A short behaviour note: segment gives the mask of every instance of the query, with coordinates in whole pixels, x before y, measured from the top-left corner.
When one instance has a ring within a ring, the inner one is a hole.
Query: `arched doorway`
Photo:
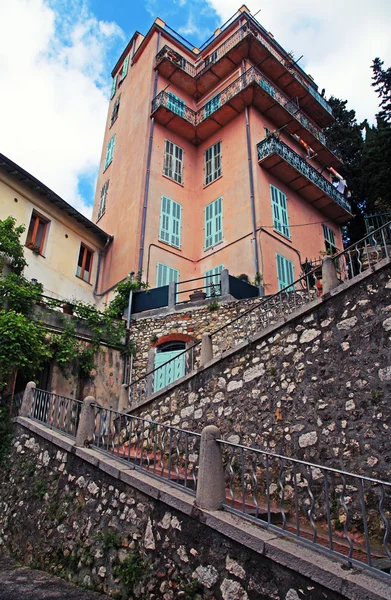
[[[186,343],[183,341],[169,341],[157,346],[154,363],[154,374],[153,391],[156,392],[166,387],[176,380],[185,375],[185,360],[186,356],[184,352],[186,348]]]

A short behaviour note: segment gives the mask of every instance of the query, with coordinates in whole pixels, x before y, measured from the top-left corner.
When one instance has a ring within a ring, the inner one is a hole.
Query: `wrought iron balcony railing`
[[[196,127],[234,97],[252,84],[256,84],[269,94],[272,99],[286,110],[299,122],[325,147],[341,161],[341,158],[339,154],[328,146],[327,139],[322,130],[307,116],[300,109],[295,102],[283,93],[255,67],[252,67],[213,98],[214,102],[208,102],[196,112],[183,103],[179,104],[175,102],[173,95],[162,90],[152,101],[152,113],[155,113],[160,106],[164,107],[178,115]]]
[[[343,208],[350,213],[352,211],[350,203],[344,197],[328,180],[311,165],[287,145],[275,136],[271,136],[257,144],[258,156],[258,160],[261,160],[272,154],[276,153],[288,163],[297,171],[303,175],[318,187]]]
[[[322,106],[332,116],[332,110],[330,106],[327,102],[312,85],[307,82],[294,66],[293,62],[289,55],[284,58],[275,50],[273,46],[268,40],[268,36],[253,20],[247,19],[245,23],[210,54],[210,56],[203,60],[196,66],[192,64],[177,52],[166,45],[162,48],[156,56],[156,61],[158,65],[165,57],[192,77],[198,77],[208,68],[210,64],[215,63],[222,58],[234,47],[247,36],[254,36],[263,47],[279,62],[287,69],[290,73]]]

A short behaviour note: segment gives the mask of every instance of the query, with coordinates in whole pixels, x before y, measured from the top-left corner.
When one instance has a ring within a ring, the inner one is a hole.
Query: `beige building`
[[[24,273],[28,279],[35,279],[43,285],[45,295],[56,298],[70,300],[74,299],[91,303],[98,303],[99,298],[96,294],[103,253],[111,241],[111,237],[42,183],[8,158],[0,153],[0,219],[3,220],[9,216],[13,216],[19,225],[24,225],[26,229],[20,241],[25,245],[25,257],[28,264]]]

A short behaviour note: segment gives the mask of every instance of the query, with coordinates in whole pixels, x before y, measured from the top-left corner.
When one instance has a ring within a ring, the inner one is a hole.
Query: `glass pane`
[[[35,240],[35,245],[41,249],[41,247],[43,240],[45,228],[45,223],[39,219],[37,232]]]

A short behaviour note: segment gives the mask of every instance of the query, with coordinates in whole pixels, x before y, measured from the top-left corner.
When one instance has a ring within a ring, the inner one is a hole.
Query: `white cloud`
[[[78,192],[79,178],[90,180],[92,186],[100,159],[102,139],[107,110],[108,91],[107,54],[115,43],[123,43],[123,32],[116,24],[99,21],[89,12],[84,0],[51,1],[45,0],[0,0],[0,79],[1,83],[0,106],[1,151],[44,183],[89,217],[92,210]]]
[[[263,26],[274,34],[276,40],[288,51],[294,51],[296,59],[304,55],[299,64],[314,77],[320,88],[326,87],[326,95],[334,95],[343,99],[348,99],[349,107],[355,109],[359,120],[369,117],[372,121],[378,109],[378,100],[375,92],[371,86],[371,65],[374,58],[379,55],[388,67],[391,63],[391,44],[390,40],[391,4],[388,0],[376,0],[361,2],[354,0],[330,0],[326,3],[312,0],[301,0],[295,3],[290,0],[281,0],[277,2],[263,2],[261,11],[255,16]],[[232,16],[240,6],[239,0],[207,0],[210,6],[214,8],[223,22]],[[257,0],[249,0],[245,3],[254,15],[262,4]]]

